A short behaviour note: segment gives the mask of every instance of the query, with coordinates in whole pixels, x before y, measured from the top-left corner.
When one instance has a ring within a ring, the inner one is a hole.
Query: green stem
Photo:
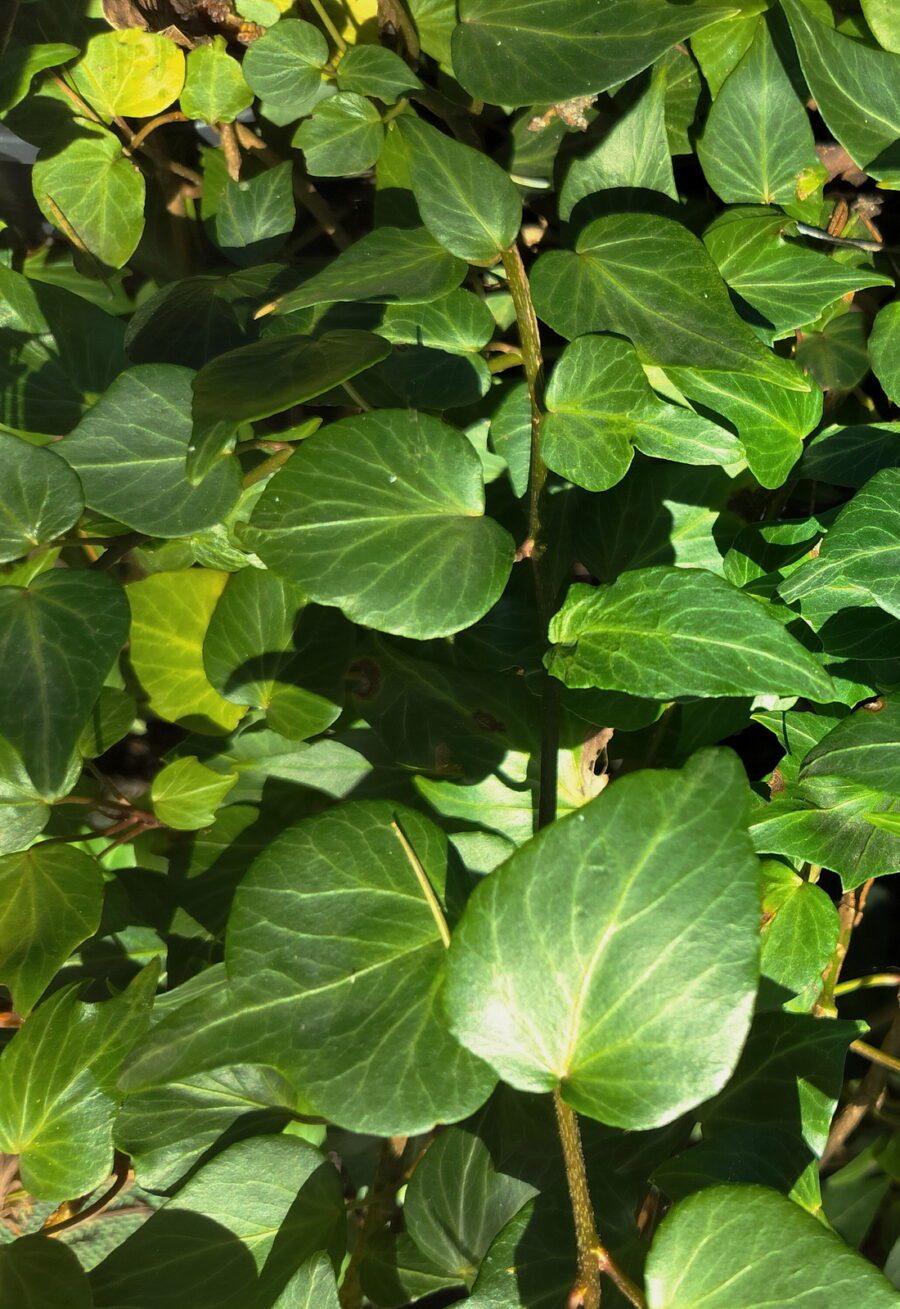
[[[833,993],[835,997],[852,993],[859,990],[883,987],[900,987],[900,974],[892,973],[884,973],[865,976],[838,983],[834,988]]]
[[[361,1268],[371,1240],[382,1228],[394,1212],[396,1194],[403,1181],[403,1156],[407,1142],[405,1138],[391,1138],[384,1141],[366,1205],[365,1218],[356,1238],[339,1292],[340,1309],[361,1309],[363,1298],[361,1282]]]
[[[285,446],[246,473],[242,481],[242,485],[245,490],[275,472],[294,454],[296,446]]]
[[[6,4],[0,18],[0,54],[4,53],[10,37],[18,14],[19,0],[6,0]]]
[[[323,25],[331,37],[338,50],[343,54],[347,49],[347,43],[335,25],[327,11],[322,0],[309,0],[310,5],[315,11]]]

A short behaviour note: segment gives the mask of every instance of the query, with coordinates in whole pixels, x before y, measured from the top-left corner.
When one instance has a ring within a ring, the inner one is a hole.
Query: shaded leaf
[[[535,102],[552,103],[583,95],[594,95],[638,74],[667,49],[728,12],[705,7],[689,9],[660,0],[609,0],[600,8],[590,0],[461,0],[459,11],[460,23],[453,35],[452,54],[455,74],[471,94],[499,105],[521,105]]]
[[[421,89],[422,83],[405,62],[392,51],[376,45],[353,45],[343,56],[338,66],[336,79],[339,90],[377,98],[386,104],[393,104],[407,91]]]
[[[207,476],[197,485],[188,480],[185,464],[193,435],[190,414],[192,375],[188,369],[164,363],[132,367],[119,377],[59,447],[59,452],[79,475],[89,507],[136,530],[157,537],[180,537],[216,524],[236,503],[240,489],[240,473],[236,460],[224,459],[208,463]]]
[[[869,338],[868,347],[872,369],[891,402],[900,406],[900,301],[893,301],[878,312]]]
[[[99,865],[82,851],[63,845],[42,842],[27,851],[0,858],[0,979],[10,991],[17,1014],[26,1016],[74,949],[96,931],[100,920],[104,883]]]
[[[0,433],[0,458],[6,479],[0,510],[0,564],[18,559],[36,547],[64,534],[78,519],[84,506],[79,480],[56,453]]]
[[[68,772],[70,757],[102,686],[128,635],[128,610],[121,587],[105,574],[83,571],[55,570],[39,575],[28,588],[0,587],[0,731],[21,754],[24,765],[40,792],[52,793]]]
[[[68,1309],[93,1309],[93,1301],[89,1283],[75,1253],[60,1242],[41,1235],[27,1235],[0,1246],[0,1298],[19,1309],[58,1309],[62,1304]]]
[[[370,100],[352,92],[345,92],[324,100],[302,124],[294,135],[292,143],[303,151],[308,171],[315,176],[351,176],[365,171],[376,163],[384,141],[384,131],[380,113]]]
[[[295,223],[295,209],[292,186],[292,163],[286,160],[252,177],[239,180],[227,179],[212,220],[216,242],[221,250],[235,263],[241,266],[252,265],[278,252]]]
[[[860,708],[840,722],[809,751],[802,764],[800,775],[802,780],[818,777],[839,777],[874,790],[893,793],[900,800],[897,768],[898,752],[900,748],[900,697],[884,697]]]

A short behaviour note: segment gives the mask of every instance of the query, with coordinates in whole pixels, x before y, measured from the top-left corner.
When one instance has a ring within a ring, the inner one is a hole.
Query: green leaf
[[[592,686],[666,700],[681,695],[728,696],[770,693],[802,695],[825,703],[833,697],[832,681],[816,661],[759,602],[705,570],[656,567],[630,571],[609,587],[572,586],[562,607],[551,621],[550,637],[556,646],[546,660],[551,673],[573,687]]]
[[[203,568],[158,573],[131,584],[127,591],[132,613],[130,659],[134,672],[148,696],[154,714],[203,733],[222,735],[232,731],[246,710],[225,700],[208,681],[203,664],[203,642],[210,621],[229,575]]]
[[[191,1303],[192,1309],[239,1309],[240,1305],[274,1309],[278,1296],[295,1271],[315,1252],[325,1249],[337,1251],[344,1234],[344,1208],[339,1176],[332,1163],[305,1141],[292,1136],[261,1136],[233,1144],[204,1165],[174,1196],[91,1271],[95,1309],[112,1309],[125,1305],[146,1309],[163,1304]]]
[[[25,849],[47,824],[53,801],[67,794],[72,788],[80,770],[80,760],[73,757],[69,769],[56,786],[50,790],[37,788],[26,771],[20,755],[7,741],[0,737],[0,855]]]
[[[463,434],[423,414],[386,410],[343,420],[308,438],[263,493],[244,537],[270,568],[300,586],[313,601],[340,607],[350,619],[380,630],[421,639],[453,633],[476,622],[498,599],[509,575],[514,549],[512,539],[496,522],[484,516],[484,497],[480,459]]]
[[[0,1300],[21,1309],[59,1309],[63,1304],[68,1309],[93,1309],[93,1299],[86,1275],[75,1253],[60,1241],[36,1234],[23,1236],[0,1246]]]
[[[292,827],[259,856],[239,889],[229,924],[227,949],[231,987],[180,1009],[157,1026],[136,1054],[124,1076],[130,1088],[165,1082],[202,1069],[236,1061],[266,1062],[279,1068],[322,1115],[357,1132],[408,1134],[429,1130],[435,1122],[457,1120],[481,1105],[494,1081],[487,1067],[459,1047],[447,1031],[441,1007],[446,955],[437,917],[394,825],[399,823],[436,897],[442,897],[446,872],[446,837],[416,813],[385,802],[359,802],[343,806]],[[363,1032],[369,1058],[361,1068],[356,1042]]]
[[[255,176],[239,180],[227,179],[212,220],[217,246],[235,263],[243,267],[254,264],[277,253],[294,226],[295,209],[292,185],[292,163],[287,161],[269,168]]]
[[[206,672],[212,685],[228,700],[263,710],[272,729],[294,740],[315,736],[327,729],[340,714],[343,701],[343,680],[350,657],[349,634],[344,621],[330,612],[308,607],[303,592],[269,572],[248,568],[230,578],[218,603],[204,641],[203,655]]]
[[[697,144],[697,154],[709,184],[726,203],[789,204],[797,199],[805,170],[818,166],[812,129],[805,109],[795,92],[764,18],[759,21],[749,48],[719,89]]]
[[[58,437],[76,425],[82,414],[125,366],[122,323],[81,297],[61,288],[27,280],[8,269],[0,284],[0,298],[9,300],[15,318],[8,324],[14,331],[0,331],[0,422],[19,430]],[[40,334],[24,337],[26,331]]]
[[[0,114],[4,114],[22,101],[28,93],[33,78],[40,72],[67,62],[79,53],[78,47],[60,42],[32,45],[15,45],[5,51],[0,59]]]
[[[830,426],[815,435],[805,448],[799,471],[804,480],[823,481],[831,485],[861,488],[880,468],[900,466],[900,423],[866,423],[847,426]]]
[[[552,251],[540,257],[532,274],[532,291],[538,316],[568,339],[592,331],[610,330],[629,337],[642,357],[651,363],[744,373],[789,390],[803,391],[809,388],[794,369],[765,349],[732,309],[725,286],[701,242],[679,223],[652,214],[615,214],[592,221],[577,237],[576,252]]]
[[[396,344],[414,345],[462,354],[470,354],[481,350],[490,341],[495,329],[494,321],[486,302],[470,291],[458,289],[425,305],[417,305],[413,310],[404,304],[387,305],[377,330],[379,335]]]
[[[485,1142],[474,1131],[456,1126],[440,1136],[429,1149],[414,1173],[404,1201],[405,1228],[418,1248],[436,1269],[470,1284],[490,1244],[498,1233],[536,1192],[536,1188],[518,1177],[508,1175],[495,1165]]]
[[[53,226],[61,229],[77,248],[85,250],[111,268],[121,268],[135,251],[144,229],[145,180],[134,161],[124,155],[119,139],[104,129],[85,122],[80,134],[59,150],[43,152],[34,165],[32,177],[35,198],[44,215]]]
[[[900,802],[882,794],[840,779],[822,778],[779,795],[753,813],[751,836],[759,853],[778,854],[831,869],[839,875],[845,890],[854,889],[870,878],[900,871],[900,835],[893,831],[888,815],[900,811]],[[876,813],[879,819],[877,825],[872,818]]]
[[[192,373],[187,369],[165,363],[134,366],[119,377],[58,448],[60,453],[79,475],[89,507],[141,532],[158,537],[180,537],[218,523],[236,503],[240,490],[240,472],[235,459],[210,460],[207,476],[196,486],[188,480],[185,467],[193,434],[190,413]]]
[[[865,1028],[860,1022],[823,1021],[808,1014],[771,1012],[756,1014],[736,1069],[726,1088],[699,1112],[705,1136],[740,1127],[783,1128],[800,1138],[814,1157],[822,1155],[843,1083],[843,1072],[849,1045]]]
[[[559,211],[561,219],[568,219],[577,203],[585,197],[609,188],[629,187],[658,191],[676,200],[677,196],[666,134],[665,113],[666,77],[664,69],[656,69],[644,92],[613,125],[594,148],[571,163],[559,196]]]
[[[795,353],[796,362],[814,378],[816,383],[824,390],[849,391],[864,378],[870,367],[866,341],[866,326],[862,314],[851,310],[830,320],[821,331],[805,333],[799,341]]]
[[[872,369],[892,404],[900,406],[900,301],[895,300],[881,309],[876,318],[868,342],[868,349]]]
[[[280,1296],[274,1309],[340,1309],[336,1282],[330,1259],[325,1253],[318,1253],[297,1271]]]
[[[446,251],[429,232],[421,228],[407,229],[384,227],[367,234],[299,286],[273,303],[279,313],[286,313],[317,304],[366,300],[379,303],[416,304],[436,300],[459,286],[466,273],[466,264]]]
[[[779,1003],[783,988],[798,998],[787,998],[784,1008],[808,1011],[818,998],[822,983],[822,975],[837,945],[840,926],[836,909],[829,896],[819,887],[801,878],[789,867],[775,860],[767,860],[762,864],[763,886],[763,912],[761,970],[763,980],[779,993],[772,1003]]]
[[[897,767],[898,751],[900,747],[900,697],[887,696],[864,705],[839,723],[813,747],[804,759],[800,773],[801,781],[816,777],[839,777],[868,788],[900,797]]]
[[[608,0],[600,7],[591,0],[461,0],[459,11],[460,23],[453,35],[452,51],[454,71],[465,88],[474,96],[500,105],[526,105],[534,102],[553,103],[579,96],[593,96],[633,77],[654,62],[661,54],[699,29],[728,14],[728,8],[685,7],[659,0]]]
[[[815,385],[807,392],[787,390],[741,373],[705,372],[696,369],[670,368],[666,372],[689,399],[714,418],[720,418],[735,431],[743,446],[750,469],[762,486],[773,489],[782,485],[803,451],[803,438],[816,426],[822,416],[823,394]]]
[[[744,5],[749,12],[745,13],[734,11],[732,16],[721,20],[695,33],[691,39],[691,51],[699,64],[711,94],[715,99],[729,74],[733,71],[752,43],[760,22],[759,13],[753,12],[755,5]]]
[[[677,1204],[659,1228],[648,1258],[646,1284],[648,1309],[692,1309],[701,1299],[705,1309],[761,1309],[765,1306],[790,1303],[793,1309],[817,1309],[845,1293],[867,1309],[889,1309],[896,1304],[896,1293],[879,1271],[791,1201],[769,1189],[753,1186],[723,1186],[706,1189]],[[695,1257],[702,1246],[703,1257]]]
[[[749,1024],[757,979],[758,872],[744,828],[745,776],[737,758],[721,750],[696,754],[681,772],[643,772],[624,778],[574,814],[538,834],[474,891],[452,942],[447,998],[451,1027],[460,1040],[520,1090],[545,1091],[558,1087],[564,1099],[581,1113],[631,1130],[665,1124],[719,1090],[732,1072]],[[548,960],[548,968],[535,970],[535,951]],[[719,878],[723,859],[730,869],[726,887]]]
[[[3,499],[0,503],[0,564],[20,558],[34,548],[64,534],[78,519],[84,507],[80,483],[65,463],[54,451],[28,444],[14,437],[0,433],[0,458],[6,477]]]
[[[135,700],[128,692],[113,686],[104,686],[77,743],[77,751],[84,758],[93,758],[103,754],[129,733],[137,716],[137,706]]]
[[[115,1129],[116,1144],[132,1157],[143,1186],[158,1190],[170,1188],[226,1131],[246,1117],[281,1127],[288,1115],[305,1110],[281,1075],[273,1069],[250,1065],[233,1064],[219,1070],[128,1096],[119,1112]]]
[[[181,109],[188,116],[210,123],[231,122],[253,102],[254,94],[244,78],[241,65],[227,53],[224,37],[214,37],[209,44],[199,45],[188,54],[185,85],[180,98]]]
[[[422,83],[400,56],[379,46],[361,44],[352,46],[342,57],[337,69],[337,84],[340,92],[351,92],[363,96],[372,96],[389,105],[394,103],[408,91],[422,89]]]
[[[521,201],[517,189],[506,172],[484,154],[456,141],[411,115],[403,115],[391,124],[390,130],[398,132],[407,147],[411,185],[425,226],[447,250],[469,262],[491,264],[515,241],[521,222]]]
[[[130,318],[126,334],[126,349],[131,363],[169,363],[199,369],[213,357],[246,342],[248,334],[246,326],[249,310],[238,289],[228,276],[197,275],[168,284],[144,301]]]
[[[616,337],[583,336],[568,344],[554,369],[546,393],[546,411],[541,426],[542,455],[549,467],[579,485],[600,492],[617,483],[628,470],[635,446],[649,454],[689,463],[730,463],[742,458],[742,446],[730,433],[689,410],[663,402],[655,396],[631,344]]]
[[[241,424],[282,412],[318,396],[367,369],[390,354],[389,344],[372,333],[350,329],[326,333],[317,339],[296,335],[270,337],[219,355],[203,367],[193,380],[193,449],[187,449],[188,470],[193,478],[201,477],[215,464]]]
[[[328,44],[322,33],[310,23],[292,19],[284,19],[249,46],[242,65],[244,77],[254,93],[269,106],[279,111],[283,122],[290,122],[308,112],[319,98],[322,81],[322,71],[329,58]]]
[[[128,612],[122,588],[105,574],[84,571],[56,570],[39,575],[28,588],[0,587],[0,731],[21,754],[23,763],[40,792],[53,792],[68,772],[70,757],[102,686],[128,635]]]
[[[71,988],[59,991],[35,1011],[14,1038],[0,1063],[0,1149],[20,1156],[22,1184],[38,1199],[60,1201],[92,1191],[109,1173],[113,1160],[112,1127],[118,1101],[115,1080],[125,1055],[146,1030],[158,975],[158,964],[142,970],[123,993],[101,1004],[83,1005]]]
[[[789,604],[799,603],[803,613],[815,624],[850,605],[874,604],[900,619],[900,468],[886,468],[875,474],[841,511],[827,535],[817,555],[794,573],[780,588],[781,597]]]
[[[900,53],[900,18],[891,0],[861,0],[862,8],[866,21],[876,39],[884,49],[896,53]]]
[[[10,991],[16,1011],[23,1017],[27,1015],[74,949],[98,929],[105,882],[98,864],[81,850],[43,842],[22,853],[0,858],[0,978]]]
[[[224,774],[213,770],[200,763],[196,757],[187,756],[165,766],[154,778],[151,790],[151,801],[154,813],[164,825],[177,830],[193,830],[211,825],[216,812],[238,780],[238,773]]]
[[[137,26],[98,34],[90,38],[82,58],[72,68],[70,74],[76,89],[107,122],[116,116],[149,118],[159,114],[180,96],[185,77],[185,59],[183,51],[164,35],[141,30]]]
[[[291,141],[304,152],[308,172],[315,176],[343,177],[361,173],[373,166],[379,157],[384,139],[384,130],[380,113],[370,100],[359,94],[345,92],[324,100],[300,126]]]
[[[865,266],[857,267],[837,262],[834,258],[784,238],[785,216],[771,210],[741,209],[726,212],[709,227],[704,235],[704,243],[728,286],[757,313],[749,320],[769,341],[818,318],[826,309],[844,296],[868,286],[892,284],[892,280]]]
[[[900,178],[900,156],[896,144],[900,131],[900,60],[897,56],[841,34],[813,15],[801,0],[781,0],[791,28],[803,72],[818,110],[829,129],[859,167],[889,185],[896,185]]]

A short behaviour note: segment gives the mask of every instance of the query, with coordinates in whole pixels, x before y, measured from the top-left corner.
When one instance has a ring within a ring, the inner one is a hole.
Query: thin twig
[[[882,974],[873,974],[839,983],[834,988],[834,995],[837,997],[855,992],[859,990],[884,987],[900,987],[900,974],[894,973],[884,973]]]
[[[333,22],[321,0],[309,0],[310,5],[331,37],[337,49],[343,54],[347,49],[347,43]]]
[[[339,1293],[340,1309],[361,1309],[363,1298],[361,1282],[361,1268],[371,1240],[384,1225],[394,1212],[396,1192],[403,1181],[403,1157],[407,1138],[391,1138],[384,1141],[367,1201],[364,1220],[350,1256]]]
[[[146,123],[135,133],[131,136],[126,153],[131,153],[140,150],[146,139],[161,126],[174,122],[185,122],[189,121],[184,113],[180,111],[172,111],[157,116]]]
[[[857,902],[856,893],[851,890],[843,893],[838,909],[840,927],[838,940],[830,960],[823,974],[822,990],[814,1008],[814,1014],[818,1017],[832,1017],[836,1016],[835,988],[838,983],[852,933],[857,920]]]
[[[882,1050],[872,1046],[859,1038],[850,1044],[850,1049],[873,1063],[893,1072],[900,1072],[900,1059]]]
[[[41,1230],[42,1236],[55,1237],[64,1231],[80,1226],[89,1221],[108,1207],[127,1187],[133,1180],[129,1157],[116,1151],[114,1162],[113,1181],[107,1191],[97,1200],[85,1209],[57,1223],[51,1221],[55,1215],[51,1215]]]
[[[832,1125],[826,1146],[821,1158],[820,1168],[828,1168],[842,1153],[846,1142],[870,1111],[878,1111],[885,1097],[889,1070],[882,1061],[872,1064],[853,1096],[836,1117]],[[900,1057],[900,1012],[897,1013],[884,1039],[880,1053],[884,1057]]]
[[[242,160],[237,134],[233,123],[219,123],[218,128],[221,145],[229,177],[232,181],[239,181],[241,172]]]

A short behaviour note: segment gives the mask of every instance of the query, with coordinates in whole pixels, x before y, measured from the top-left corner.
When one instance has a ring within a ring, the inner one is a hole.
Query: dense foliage
[[[5,1309],[435,1309],[624,1309],[883,1309],[900,1304],[900,1033],[893,874],[900,864],[900,268],[900,6],[890,0],[8,0],[0,15],[0,921],[0,1305]]]

